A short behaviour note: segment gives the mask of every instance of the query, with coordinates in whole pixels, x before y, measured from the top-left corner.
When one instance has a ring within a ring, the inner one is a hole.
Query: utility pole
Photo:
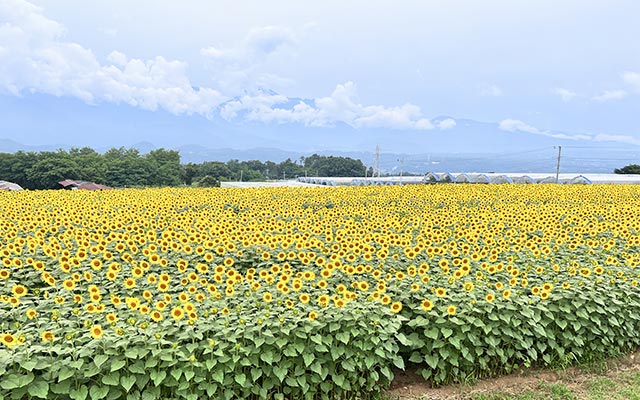
[[[244,181],[243,180],[243,170],[241,170],[240,173],[240,182]]]
[[[556,173],[556,184],[560,183],[559,182],[560,163],[561,157],[561,146],[558,146],[557,166]]]
[[[400,162],[400,177],[404,176],[403,175],[403,168],[404,158],[401,158],[397,160]]]

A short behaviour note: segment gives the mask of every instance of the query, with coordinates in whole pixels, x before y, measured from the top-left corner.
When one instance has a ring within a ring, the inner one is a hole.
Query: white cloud
[[[485,96],[497,97],[503,95],[503,92],[501,88],[494,84],[490,84],[484,83],[479,86],[480,94],[480,95]]]
[[[574,134],[556,133],[549,131],[543,131],[533,126],[527,124],[520,120],[512,119],[505,119],[499,123],[499,129],[510,132],[522,132],[546,136],[558,139],[577,140],[592,140],[592,136],[584,134]]]
[[[295,44],[298,40],[293,31],[288,28],[277,26],[268,26],[251,29],[239,46],[229,48],[212,46],[200,49],[202,55],[216,61],[224,61],[225,63],[246,64],[253,62],[260,61],[265,57],[275,52],[282,47]]]
[[[337,85],[330,96],[319,98],[308,102],[300,101],[292,107],[282,107],[283,104],[292,101],[287,97],[262,93],[255,95],[244,95],[237,100],[226,103],[221,109],[221,115],[228,120],[240,117],[240,113],[244,113],[244,118],[257,121],[283,123],[301,123],[307,126],[331,126],[337,123],[344,123],[356,128],[378,128],[424,130],[433,129],[433,125],[428,119],[423,117],[419,107],[408,103],[404,105],[395,107],[388,107],[377,105],[364,106],[358,102],[356,86],[352,81]]]
[[[593,100],[597,102],[605,102],[615,100],[619,100],[624,98],[627,96],[627,92],[623,90],[615,90],[611,91],[607,90],[603,94],[596,96],[592,97],[592,101]]]
[[[505,119],[499,123],[499,129],[511,132],[524,132],[552,137],[558,139],[576,140],[596,142],[614,142],[640,145],[640,140],[631,136],[625,135],[614,135],[601,133],[596,135],[590,134],[575,134],[555,133],[548,131],[543,131],[538,129],[519,120],[511,119]]]
[[[112,51],[107,57],[107,61],[119,67],[123,67],[127,65],[128,61],[128,59],[126,55],[120,52],[116,51]]]
[[[640,92],[640,73],[636,72],[626,72],[622,74],[622,76],[623,80],[628,84],[633,87],[636,91]]]
[[[631,144],[636,145],[640,145],[640,139],[635,138],[631,136],[625,135],[598,134],[593,137],[593,141],[600,142],[605,142],[603,141],[612,142],[618,142]]]
[[[200,54],[207,60],[212,80],[219,87],[227,93],[234,95],[238,95],[248,90],[255,92],[264,87],[284,88],[292,84],[291,80],[281,77],[274,73],[264,71],[264,65],[272,58],[284,53],[283,49],[292,50],[300,40],[300,34],[288,28],[277,26],[268,26],[251,29],[242,41],[234,47],[211,46],[201,49]]]
[[[356,128],[414,129],[418,130],[433,129],[431,122],[423,116],[419,107],[409,103],[400,106],[364,105],[358,100],[355,83],[338,84],[330,96],[290,104],[295,100],[259,88],[277,80],[283,85],[286,79],[260,71],[256,67],[283,48],[295,45],[299,40],[298,35],[290,29],[274,26],[252,29],[239,46],[231,48],[209,47],[200,51],[208,60],[218,65],[228,80],[240,84],[245,94],[230,100],[233,93],[205,87],[195,88],[187,74],[187,63],[158,56],[148,60],[132,58],[119,51],[112,51],[102,63],[90,49],[65,39],[65,30],[63,26],[45,16],[42,9],[22,0],[0,0],[0,21],[5,21],[0,27],[0,91],[19,96],[28,93],[42,93],[57,96],[71,96],[92,104],[104,102],[121,103],[148,110],[164,110],[177,115],[197,114],[209,117],[217,113],[229,120],[240,118],[259,121],[281,123],[299,123],[311,126],[331,126],[337,123],[344,123]],[[452,125],[449,121],[441,127]]]
[[[456,126],[456,122],[455,120],[451,118],[447,118],[437,123],[437,127],[442,130],[450,129]]]
[[[179,61],[170,61],[158,56],[152,60],[128,59],[123,53],[113,52],[108,58],[109,64],[101,64],[91,50],[64,39],[65,30],[61,25],[43,15],[42,9],[22,0],[1,0],[0,5],[0,20],[6,21],[0,27],[0,47],[7,49],[0,53],[0,90],[16,95],[26,93],[42,93],[58,96],[72,96],[89,103],[109,102],[124,103],[150,110],[162,109],[175,114],[198,114],[209,116],[225,98],[217,90],[205,88],[194,89],[186,74],[186,64]]]
[[[519,131],[536,134],[541,134],[541,132],[536,128],[532,126],[528,125],[522,121],[513,119],[504,119],[499,124],[499,129],[506,131],[513,132]]]
[[[567,89],[561,88],[556,88],[553,93],[561,97],[562,101],[567,102],[569,102],[579,95],[576,93]]]

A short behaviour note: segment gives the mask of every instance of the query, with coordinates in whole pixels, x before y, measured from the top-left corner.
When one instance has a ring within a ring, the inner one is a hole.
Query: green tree
[[[199,180],[198,185],[200,187],[220,187],[220,181],[216,179],[209,175],[206,175]]]
[[[56,189],[60,188],[59,182],[66,179],[79,179],[80,175],[80,167],[70,156],[67,152],[61,150],[57,152],[46,152],[40,153],[37,161],[28,169],[27,174],[28,183],[37,189]]]
[[[278,178],[294,178],[299,176],[304,175],[304,166],[300,165],[288,158],[284,161],[278,164],[278,171],[279,173]]]
[[[148,161],[140,155],[138,149],[126,149],[123,147],[117,149],[113,148],[109,150],[104,154],[106,169],[105,176],[106,184],[112,186],[120,187],[141,186],[146,186],[150,184],[150,179],[152,171]]]
[[[178,151],[172,150],[166,150],[162,148],[149,152],[144,158],[151,173],[148,179],[148,184],[155,186],[175,186],[180,185],[182,168],[180,164],[180,156]]]
[[[0,153],[0,180],[15,182],[12,170],[12,166],[15,160],[15,156],[10,153]]]
[[[365,171],[365,167],[362,161],[353,159],[348,157],[322,156],[314,153],[313,155],[305,158],[303,162],[308,175],[340,177],[363,176]]]
[[[192,185],[194,178],[199,175],[199,167],[197,164],[191,163],[187,163],[189,164],[184,165],[182,171],[182,178],[184,183],[188,186]]]
[[[2,178],[18,184],[25,189],[39,189],[34,183],[30,182],[27,175],[32,166],[38,161],[39,157],[38,153],[34,152],[29,152],[19,151],[12,155],[14,156],[10,159],[12,164],[9,167],[9,175]]]
[[[88,147],[82,148],[74,148],[70,149],[69,154],[70,158],[79,166],[81,166],[79,173],[79,179],[82,180],[105,184],[105,177],[106,171],[105,158],[93,149]]]
[[[207,175],[208,175],[220,181],[223,180],[229,180],[233,179],[233,174],[226,164],[222,162],[216,161],[206,162],[200,164],[199,171],[199,179]]]
[[[614,173],[617,174],[640,174],[640,165],[636,164],[631,164],[619,169],[614,169]]]

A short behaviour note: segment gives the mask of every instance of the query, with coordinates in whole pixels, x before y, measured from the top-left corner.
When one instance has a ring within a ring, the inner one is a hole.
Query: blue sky
[[[127,126],[132,111],[149,124],[139,124],[153,142],[152,125],[172,116],[172,126],[188,128],[194,118],[228,126],[249,126],[267,139],[282,127],[303,132],[321,129],[387,130],[392,141],[396,132],[414,131],[432,135],[449,135],[463,119],[495,123],[498,129],[511,133],[565,137],[595,145],[604,141],[640,145],[640,27],[640,3],[636,1],[469,1],[202,1],[162,2],[152,1],[0,0],[0,104],[5,121],[0,120],[0,137],[36,144],[64,143],[91,129],[91,117],[97,109],[118,107],[122,112],[109,114],[114,126]],[[76,114],[87,115],[75,126],[63,112],[46,113],[46,120],[32,125],[24,121],[37,119],[42,108],[69,107]],[[117,128],[108,139],[113,146],[130,145],[130,137],[118,135]],[[41,129],[42,124],[65,127],[57,132]]]

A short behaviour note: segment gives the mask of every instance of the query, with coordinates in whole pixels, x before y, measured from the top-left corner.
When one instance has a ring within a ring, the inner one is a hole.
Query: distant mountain
[[[466,172],[555,173],[558,149],[550,146],[520,152],[486,153],[453,153],[439,152],[415,154],[405,153],[380,152],[380,169],[382,174],[423,174],[430,171]],[[180,151],[182,163],[199,163],[207,161],[220,161],[224,162],[235,159],[241,161],[254,160],[280,162],[289,159],[299,163],[300,158],[315,153],[322,155],[348,157],[361,160],[367,167],[374,167],[376,154],[372,151],[354,151],[324,150],[311,152],[291,151],[274,148],[235,149],[229,148],[210,148],[200,145],[192,144],[166,148]],[[616,168],[635,163],[640,163],[640,149],[635,147],[623,148],[605,146],[600,148],[572,146],[562,148],[561,171],[569,173],[610,173]],[[34,151],[51,151],[61,148],[67,149],[73,146],[27,146],[11,140],[0,139],[0,152],[14,152],[19,150]],[[160,147],[148,142],[143,142],[129,147],[137,149],[143,154]],[[107,148],[97,149],[104,152]]]
[[[374,165],[376,144],[381,147],[380,169],[389,172],[462,171],[555,172],[557,151],[554,146],[563,146],[562,171],[610,172],[617,167],[640,162],[640,147],[621,143],[563,139],[527,132],[510,132],[501,130],[497,122],[483,122],[467,119],[455,119],[455,125],[445,129],[422,130],[356,129],[346,124],[338,123],[331,127],[308,127],[298,124],[265,123],[248,120],[241,115],[230,122],[216,116],[209,119],[198,116],[176,116],[163,111],[145,111],[127,105],[107,104],[92,106],[71,98],[56,98],[38,94],[20,97],[0,96],[0,119],[3,123],[0,138],[0,152],[31,151],[51,151],[61,148],[89,146],[102,152],[112,147],[134,147],[145,153],[157,148],[180,150],[183,162],[221,161],[258,159],[277,162],[317,153],[325,155],[342,155],[360,159],[368,166]],[[290,99],[288,103],[277,106],[290,109],[302,99]],[[431,119],[436,127],[450,116],[439,116]]]
[[[301,156],[310,155],[303,152],[288,151],[274,148],[262,148],[244,149],[240,150],[236,149],[226,148],[213,149],[198,145],[191,144],[177,147],[181,155],[181,159],[183,163],[193,162],[198,163],[206,161],[225,161],[236,159],[240,161],[256,160],[280,162],[287,159],[298,160]]]
[[[143,141],[134,144],[130,147],[138,149],[141,154],[146,154],[152,151],[157,149],[157,148],[154,144],[147,141]]]
[[[66,145],[60,144],[55,144],[31,145],[27,145],[19,143],[11,139],[0,138],[0,152],[13,153],[19,151],[32,151],[36,152],[45,151],[55,151],[59,149],[67,149],[71,147]]]

